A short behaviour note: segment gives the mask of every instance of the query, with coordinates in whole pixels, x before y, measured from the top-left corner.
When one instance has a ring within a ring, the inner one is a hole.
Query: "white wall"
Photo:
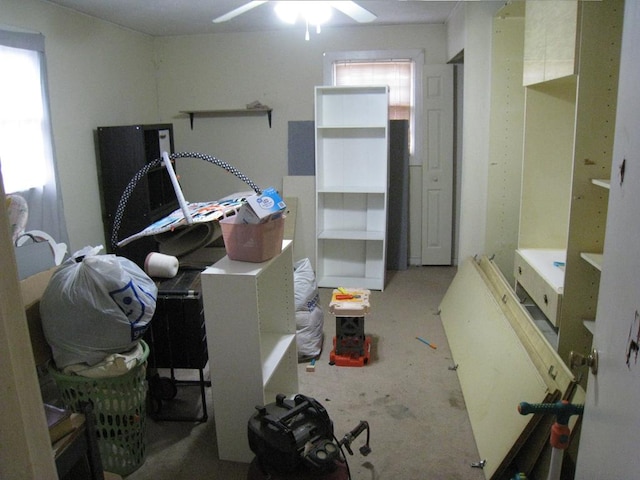
[[[94,134],[96,128],[103,125],[157,122],[158,115],[152,38],[37,0],[0,0],[0,23],[42,33],[45,37],[45,41],[54,142],[70,241],[70,250],[74,251],[86,245],[96,245],[104,242],[97,174]]]
[[[313,120],[313,100],[314,86],[323,84],[323,51],[424,49],[426,64],[443,64],[446,60],[446,29],[444,25],[425,26],[413,25],[401,27],[377,27],[373,26],[333,29],[325,27],[320,35],[313,34],[310,41],[305,42],[303,28],[281,31],[157,38],[156,42],[160,111],[161,121],[173,122],[177,150],[193,150],[219,157],[244,172],[261,187],[282,187],[282,177],[287,175],[288,122],[295,120]],[[215,199],[247,187],[220,169],[195,160],[180,160],[178,168],[187,198],[192,201]],[[268,128],[266,119],[262,117],[214,118],[196,118],[193,131],[189,127],[189,120],[178,112],[191,109],[213,109],[242,108],[255,99],[274,108],[272,129]],[[419,212],[421,195],[419,190],[415,196],[412,191],[410,210]],[[421,188],[420,176],[411,189]],[[419,225],[410,231],[420,236]]]
[[[464,2],[459,2],[455,7],[447,22],[447,59],[451,60],[463,51],[464,51],[466,40],[466,29],[465,25],[466,21]]]
[[[448,37],[450,45],[455,45],[449,49],[449,54],[455,57],[460,51],[460,46],[464,45],[464,76],[462,152],[462,163],[460,175],[460,190],[458,256],[460,262],[470,256],[485,253],[485,242],[487,198],[487,182],[489,163],[489,135],[491,87],[491,45],[493,16],[505,2],[484,1],[480,2],[463,2],[463,8],[458,8],[449,23]]]

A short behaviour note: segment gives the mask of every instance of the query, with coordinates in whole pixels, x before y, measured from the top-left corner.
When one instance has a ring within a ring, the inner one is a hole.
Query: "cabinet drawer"
[[[521,286],[531,295],[530,291],[534,285],[536,275],[535,275],[533,267],[516,251],[515,259],[514,264],[514,277],[517,283]]]
[[[559,326],[561,302],[562,300],[562,294],[558,294],[552,287],[541,278],[538,279],[540,283],[537,287],[535,296],[533,299],[549,320],[555,327]]]
[[[557,291],[539,272],[530,262],[517,251],[515,256],[514,267],[514,276],[517,282],[527,293],[553,325],[557,327],[559,324],[560,311],[562,298],[562,293]]]

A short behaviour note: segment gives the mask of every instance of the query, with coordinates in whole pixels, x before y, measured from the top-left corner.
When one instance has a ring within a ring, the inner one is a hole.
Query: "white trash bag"
[[[45,337],[51,347],[55,363],[60,370],[69,365],[80,363],[95,365],[111,354],[126,352],[132,349],[142,337],[155,312],[157,293],[156,285],[147,274],[129,259],[111,254],[98,255],[103,246],[86,248],[76,253],[54,273],[41,299],[40,310]]]
[[[296,314],[296,336],[299,361],[317,357],[321,354],[324,336],[323,332],[324,320],[324,313],[319,304],[319,293],[314,272],[309,259],[305,258],[295,263],[294,268],[294,291]]]
[[[311,311],[319,303],[319,294],[314,271],[308,258],[305,258],[294,263],[294,285],[295,311]]]
[[[324,336],[323,332],[324,314],[323,310],[319,307],[315,307],[312,311],[299,311],[295,313],[296,321],[296,338],[298,350],[298,360],[303,361],[318,357],[322,351]]]

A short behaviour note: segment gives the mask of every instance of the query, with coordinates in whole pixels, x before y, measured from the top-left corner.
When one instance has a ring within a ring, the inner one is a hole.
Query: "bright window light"
[[[50,152],[44,141],[47,126],[44,112],[39,57],[37,52],[4,46],[0,46],[0,84],[0,163],[6,193],[23,191],[44,185],[47,180],[47,171],[45,159]]]
[[[386,85],[390,86],[389,95],[389,115],[391,120],[409,120],[410,130],[409,135],[410,151],[413,155],[415,147],[414,134],[413,130],[415,110],[414,100],[415,94],[413,82],[414,74],[414,63],[410,60],[366,61],[351,60],[349,61],[336,61],[333,66],[334,72],[334,84],[339,86],[344,85],[353,85],[357,86],[368,85]]]

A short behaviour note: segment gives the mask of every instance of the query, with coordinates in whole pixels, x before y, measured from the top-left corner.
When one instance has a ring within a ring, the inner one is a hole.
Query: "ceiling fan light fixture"
[[[288,24],[293,24],[297,21],[299,10],[296,4],[299,2],[289,1],[278,1],[275,6],[274,9],[279,19],[284,22]]]
[[[278,1],[275,6],[274,9],[278,17],[284,22],[290,24],[295,24],[299,16],[308,23],[315,26],[319,26],[326,23],[330,20],[332,13],[332,7],[329,3],[322,1]]]
[[[301,16],[307,20],[311,25],[320,26],[328,22],[332,15],[332,8],[329,3],[321,1],[302,1],[298,2]]]
[[[328,22],[334,9],[335,9],[359,23],[366,23],[374,21],[377,17],[372,13],[362,7],[353,1],[307,1],[292,0],[288,1],[268,2],[275,3],[275,10],[277,15],[286,23],[293,24],[297,21],[298,16],[302,16],[306,22],[318,27],[323,24]],[[267,3],[267,0],[252,0],[224,14],[213,19],[213,23],[222,23],[233,19],[263,4]]]

